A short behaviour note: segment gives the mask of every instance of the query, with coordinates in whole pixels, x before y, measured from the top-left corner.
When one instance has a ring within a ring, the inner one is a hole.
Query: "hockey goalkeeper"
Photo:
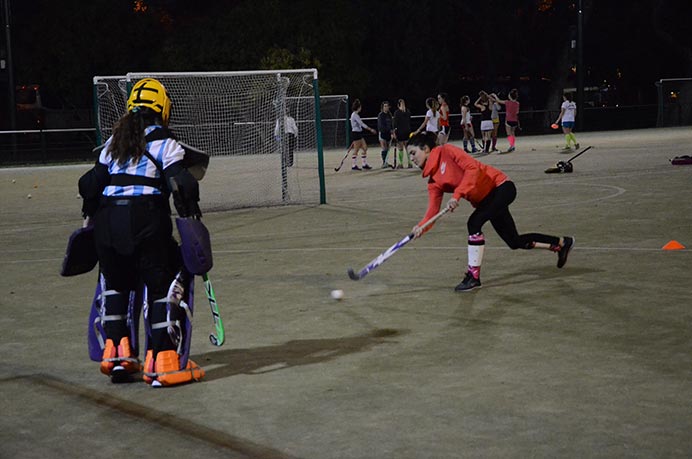
[[[100,370],[115,382],[131,381],[136,373],[143,371],[143,379],[153,386],[168,386],[200,380],[206,372],[189,358],[192,321],[191,273],[189,269],[183,269],[181,250],[185,256],[185,240],[179,248],[173,237],[169,201],[171,185],[175,188],[174,203],[180,217],[199,217],[199,187],[196,179],[185,166],[189,160],[184,149],[167,128],[171,107],[171,101],[163,85],[155,79],[143,79],[135,84],[127,102],[127,113],[115,124],[112,137],[107,140],[95,166],[79,179],[79,191],[82,197],[85,226],[93,224],[95,245],[102,276],[100,318],[105,340]],[[145,321],[147,345],[144,369],[137,358],[136,327],[139,311],[130,307],[130,291],[146,291]]]

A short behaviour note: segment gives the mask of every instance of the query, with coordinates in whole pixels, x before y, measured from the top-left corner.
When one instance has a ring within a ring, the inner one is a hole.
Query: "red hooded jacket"
[[[417,226],[421,226],[439,212],[444,193],[452,193],[454,198],[458,200],[463,199],[468,200],[474,208],[495,188],[508,180],[508,176],[499,170],[474,159],[462,149],[449,143],[433,148],[423,168],[422,177],[429,177],[428,184],[429,201],[428,208],[424,217]]]

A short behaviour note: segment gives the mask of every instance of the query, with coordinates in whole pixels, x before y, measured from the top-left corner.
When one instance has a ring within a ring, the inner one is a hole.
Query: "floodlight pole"
[[[577,127],[578,130],[582,130],[584,123],[584,108],[585,104],[584,97],[584,76],[585,72],[583,54],[584,45],[583,30],[583,17],[582,0],[578,0],[577,34],[577,111],[578,115],[576,119]]]
[[[6,42],[7,65],[8,79],[8,109],[10,117],[10,130],[16,130],[16,107],[15,92],[14,73],[12,55],[10,17],[10,0],[4,0],[4,12],[5,20]]]

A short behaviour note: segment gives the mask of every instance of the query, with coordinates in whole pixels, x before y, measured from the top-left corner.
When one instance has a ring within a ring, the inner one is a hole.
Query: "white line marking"
[[[329,252],[339,251],[344,252],[367,251],[376,252],[384,249],[381,247],[361,247],[317,247],[295,248],[278,248],[236,249],[214,250],[214,255],[230,254],[282,253]],[[577,246],[574,250],[581,251],[607,251],[630,252],[659,252],[663,253],[672,252],[683,252],[692,253],[692,250],[686,249],[671,251],[666,251],[661,248],[647,247],[591,247]],[[402,248],[402,250],[425,251],[444,251],[457,250],[464,251],[467,247],[459,246],[455,246],[443,247],[439,246],[429,247],[422,247],[408,247]],[[10,264],[17,264],[59,262],[64,259],[60,258],[28,259],[10,260],[6,260],[5,263]],[[490,247],[486,245],[484,250],[511,250],[505,246]]]

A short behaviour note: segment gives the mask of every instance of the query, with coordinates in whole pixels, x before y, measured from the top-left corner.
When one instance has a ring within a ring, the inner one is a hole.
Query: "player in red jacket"
[[[420,237],[424,231],[420,227],[440,210],[444,193],[452,193],[452,197],[447,204],[453,212],[462,198],[470,202],[475,209],[468,218],[468,269],[462,282],[455,287],[455,291],[468,291],[481,286],[480,270],[485,242],[482,227],[489,220],[498,234],[511,249],[524,249],[543,248],[557,253],[558,257],[557,268],[563,267],[574,244],[574,237],[559,237],[535,233],[519,234],[508,206],[515,200],[517,191],[514,183],[501,171],[473,158],[460,148],[450,144],[436,146],[436,135],[432,133],[422,133],[414,136],[408,143],[408,151],[414,163],[423,170],[422,176],[428,179],[429,204],[424,218],[413,229],[414,237]]]

